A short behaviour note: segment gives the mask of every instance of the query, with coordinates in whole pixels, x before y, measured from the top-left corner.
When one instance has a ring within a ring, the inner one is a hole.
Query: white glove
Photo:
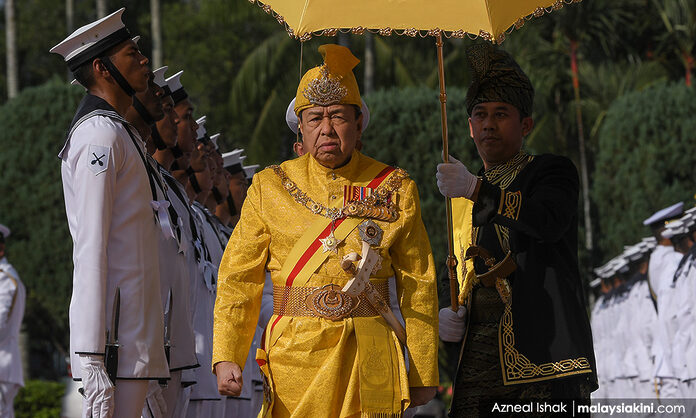
[[[82,372],[83,394],[84,398],[83,403],[83,418],[111,418],[114,412],[114,394],[115,388],[108,376],[104,365],[104,361],[101,356],[89,355],[79,355]]]
[[[442,195],[451,198],[463,197],[467,198],[471,198],[475,190],[478,181],[478,177],[469,172],[465,165],[451,156],[449,156],[449,162],[438,164],[437,169],[437,185]]]
[[[166,417],[167,407],[162,391],[162,388],[157,381],[153,380],[149,382],[149,384],[144,407],[142,413],[142,418],[162,418]]]
[[[451,307],[443,308],[439,311],[439,333],[440,339],[446,342],[460,342],[463,338],[466,328],[466,306],[459,306],[458,311],[454,312]]]

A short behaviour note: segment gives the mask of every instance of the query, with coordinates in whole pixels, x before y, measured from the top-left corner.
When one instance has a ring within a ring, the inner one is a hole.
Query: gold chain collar
[[[388,197],[400,187],[402,180],[408,176],[404,169],[396,168],[386,182],[375,189],[374,194],[360,201],[348,203],[341,208],[329,208],[315,201],[299,188],[295,182],[291,180],[279,165],[269,166],[280,179],[283,186],[294,200],[315,214],[326,217],[334,221],[347,216],[366,217],[388,222],[395,222],[398,218],[398,209],[394,199],[388,202]]]

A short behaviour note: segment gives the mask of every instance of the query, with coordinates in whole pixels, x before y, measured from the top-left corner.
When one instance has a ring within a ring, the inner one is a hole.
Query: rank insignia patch
[[[90,170],[96,175],[102,172],[106,171],[109,165],[110,157],[110,148],[102,146],[94,145],[89,145],[87,163]]]

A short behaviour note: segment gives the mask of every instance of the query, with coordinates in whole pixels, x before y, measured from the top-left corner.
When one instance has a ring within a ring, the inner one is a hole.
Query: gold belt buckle
[[[328,284],[315,290],[306,297],[305,301],[306,307],[318,316],[329,320],[336,321],[341,320],[349,316],[358,305],[360,300],[352,297],[342,291],[340,286],[332,284]]]

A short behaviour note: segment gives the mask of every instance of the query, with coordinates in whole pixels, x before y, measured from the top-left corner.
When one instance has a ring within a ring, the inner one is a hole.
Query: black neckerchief
[[[176,195],[186,208],[189,219],[189,223],[192,235],[193,241],[201,241],[191,210],[188,200],[181,192],[178,186],[178,181],[168,172],[161,166],[160,171],[164,179]],[[197,261],[200,262],[201,258],[201,255],[198,250],[194,244],[194,249]]]

